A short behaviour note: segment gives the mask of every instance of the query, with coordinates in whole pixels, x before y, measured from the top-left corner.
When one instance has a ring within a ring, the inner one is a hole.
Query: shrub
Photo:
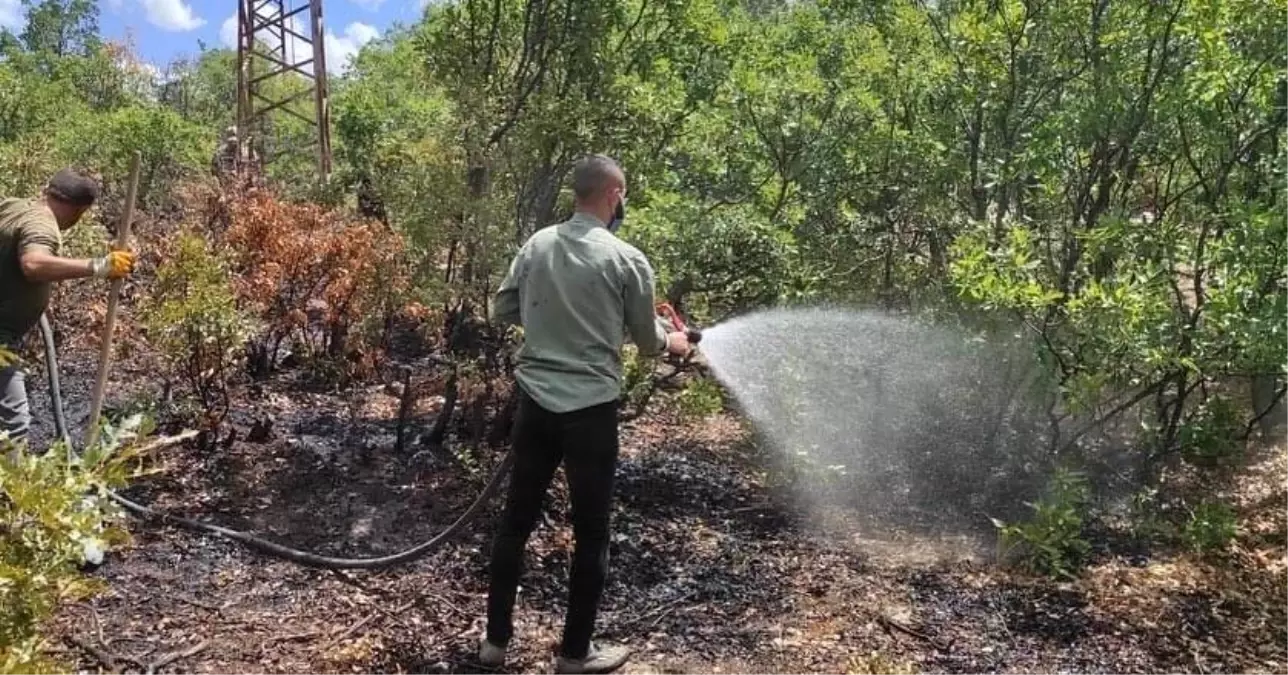
[[[380,223],[356,219],[312,205],[286,203],[269,196],[255,195],[232,205],[232,222],[226,235],[239,272],[235,288],[239,300],[262,320],[263,326],[252,342],[252,371],[262,375],[274,367],[282,343],[292,344],[306,352],[303,356],[362,356],[398,309],[408,286],[402,238]],[[353,344],[350,339],[355,329],[361,329],[361,340]]]
[[[677,401],[681,414],[690,419],[701,419],[717,413],[723,409],[724,403],[723,394],[718,383],[710,378],[694,378],[688,382],[684,389],[679,395]]]
[[[40,135],[22,136],[16,141],[6,143],[0,142],[0,195],[16,197],[29,197],[37,195],[50,176],[60,168],[51,143],[47,136]]]
[[[87,560],[96,561],[108,546],[126,541],[126,532],[113,525],[120,515],[117,507],[103,496],[103,488],[119,488],[131,475],[129,467],[137,453],[123,449],[122,439],[137,430],[138,418],[119,428],[106,427],[97,445],[80,457],[71,458],[60,444],[43,453],[30,451],[25,444],[0,440],[0,511],[0,673],[66,672],[48,657],[40,629],[60,603],[85,597],[99,590],[99,584],[79,574],[78,567]]]
[[[628,345],[623,348],[623,371],[622,400],[623,404],[632,407],[638,406],[646,403],[652,392],[653,386],[653,363],[652,359],[641,357],[634,345]]]
[[[1204,501],[1194,508],[1182,530],[1182,537],[1187,547],[1199,554],[1213,553],[1224,549],[1237,534],[1237,517],[1233,508],[1226,504],[1212,501]]]
[[[181,232],[173,249],[158,269],[151,296],[142,308],[142,319],[152,343],[165,358],[172,372],[177,373],[200,401],[207,416],[208,427],[217,426],[227,413],[229,405],[228,384],[236,369],[241,346],[249,332],[247,322],[237,307],[225,258],[195,232]]]
[[[1058,470],[1052,477],[1046,494],[1036,503],[1030,504],[1033,514],[1031,520],[1016,524],[1006,524],[994,519],[994,525],[998,527],[1002,560],[1016,564],[1030,572],[1056,577],[1071,577],[1079,568],[1091,547],[1083,536],[1083,515],[1090,493],[1088,484],[1081,474],[1067,470]]]
[[[1131,496],[1127,512],[1126,521],[1132,536],[1147,542],[1166,541],[1175,537],[1176,529],[1163,510],[1159,489],[1146,486]]]
[[[1213,396],[1197,407],[1179,429],[1178,438],[1184,459],[1197,466],[1210,468],[1221,463],[1239,459],[1243,445],[1238,439],[1242,424],[1240,408],[1229,398],[1224,396]]]
[[[108,248],[108,242],[113,241],[112,235],[99,219],[86,217],[73,228],[63,232],[63,247],[61,252],[64,256],[85,258],[104,255]]]

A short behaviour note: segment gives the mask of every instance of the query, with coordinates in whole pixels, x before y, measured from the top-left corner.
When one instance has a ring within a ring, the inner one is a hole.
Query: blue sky
[[[177,56],[196,54],[199,40],[210,46],[235,46],[237,0],[98,0],[100,11],[100,29],[105,38],[119,40],[130,39],[138,56],[160,69]],[[378,36],[395,23],[411,24],[421,17],[424,0],[322,0],[326,33],[328,70],[334,73],[342,70],[349,57],[368,41]],[[23,24],[20,0],[0,0],[0,25],[16,30]],[[289,8],[298,7],[301,0],[285,0]]]

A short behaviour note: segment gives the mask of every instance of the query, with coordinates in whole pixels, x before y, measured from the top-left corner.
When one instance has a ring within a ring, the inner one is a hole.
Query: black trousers
[[[566,413],[545,411],[520,388],[516,389],[520,398],[516,414],[511,453],[515,453],[515,462],[500,530],[494,541],[491,560],[487,634],[490,643],[505,646],[513,635],[512,617],[526,543],[539,518],[542,504],[557,467],[563,462],[570,492],[575,542],[568,603],[560,655],[582,659],[588,651],[606,575],[610,513],[615,468],[619,450],[616,401]]]

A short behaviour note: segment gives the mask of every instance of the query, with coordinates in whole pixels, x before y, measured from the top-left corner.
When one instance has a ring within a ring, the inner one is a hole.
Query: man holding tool
[[[614,474],[619,449],[617,419],[622,373],[620,349],[628,335],[645,357],[665,352],[686,356],[691,343],[684,331],[670,332],[655,316],[654,273],[644,254],[614,236],[624,214],[626,178],[618,163],[604,155],[591,155],[576,163],[571,180],[576,204],[572,219],[536,232],[517,253],[493,304],[493,321],[523,326],[525,340],[517,355],[516,375],[518,403],[511,451],[516,459],[502,521],[492,549],[486,637],[481,642],[479,660],[488,667],[500,666],[513,633],[512,617],[525,547],[556,469],[562,461],[570,491],[575,541],[567,615],[555,671],[559,673],[604,673],[622,666],[630,654],[624,647],[600,647],[590,642],[607,569],[608,535]]]
[[[100,258],[80,259],[61,257],[62,232],[76,225],[97,199],[99,186],[93,178],[70,168],[61,170],[51,178],[39,199],[0,199],[0,348],[16,353],[20,342],[37,323],[48,305],[54,282],[84,278],[123,278],[132,273],[135,257],[131,251],[115,250]],[[2,364],[0,371],[0,437],[6,434],[13,442],[26,438],[31,420],[23,372],[14,364]]]

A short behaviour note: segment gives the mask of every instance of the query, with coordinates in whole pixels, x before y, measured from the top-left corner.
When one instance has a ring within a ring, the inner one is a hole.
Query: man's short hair
[[[589,198],[604,190],[609,183],[618,180],[619,175],[624,177],[624,172],[615,160],[605,155],[599,154],[592,154],[577,161],[573,168],[572,177],[572,188],[575,196],[579,199]]]
[[[74,168],[69,167],[61,170],[52,177],[46,187],[46,194],[62,202],[75,206],[92,206],[99,195],[99,186],[96,179],[84,172]]]

